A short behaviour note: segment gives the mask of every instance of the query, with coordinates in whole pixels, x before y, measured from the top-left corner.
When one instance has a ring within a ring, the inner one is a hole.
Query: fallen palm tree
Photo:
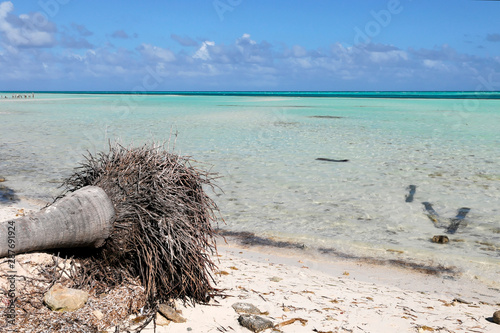
[[[128,149],[118,145],[113,145],[108,153],[87,156],[86,161],[73,175],[66,180],[65,185],[70,192],[89,186],[97,186],[104,190],[114,204],[116,214],[111,234],[102,249],[86,262],[86,266],[90,268],[94,277],[110,282],[123,280],[128,277],[139,276],[145,287],[148,299],[165,301],[171,298],[188,298],[201,302],[206,301],[211,288],[211,271],[215,267],[208,254],[215,252],[215,233],[212,223],[216,218],[217,207],[202,189],[204,185],[212,186],[209,173],[194,168],[190,163],[189,158],[166,152],[161,146],[144,146],[140,148]]]
[[[173,298],[198,302],[206,302],[214,288],[211,274],[215,266],[209,255],[216,253],[215,227],[211,224],[217,220],[217,206],[205,192],[203,186],[213,187],[212,174],[193,167],[190,159],[165,151],[162,146],[148,145],[138,148],[127,148],[116,144],[111,146],[108,153],[88,154],[85,162],[64,182],[65,194],[57,199],[54,204],[42,210],[38,215],[44,215],[42,219],[34,217],[14,221],[16,225],[25,224],[24,230],[18,228],[17,234],[37,228],[28,225],[30,221],[50,220],[50,212],[61,211],[57,206],[63,206],[66,212],[52,221],[50,232],[32,233],[28,238],[41,240],[31,242],[36,245],[21,248],[16,244],[16,251],[28,252],[36,250],[65,247],[98,247],[97,249],[80,251],[81,273],[86,281],[96,281],[110,287],[138,277],[145,289],[146,298],[150,309]],[[84,202],[89,192],[97,199],[87,206],[74,206],[73,202]],[[0,232],[0,237],[8,239],[8,225],[6,221]],[[83,213],[85,217],[78,219],[66,219],[63,215],[78,215]],[[80,231],[89,229],[86,241],[81,241]],[[52,243],[47,245],[46,239],[48,234],[57,234]],[[6,248],[0,248],[0,254],[8,255],[8,243]],[[98,206],[105,210],[96,215]],[[98,224],[100,229],[92,227]],[[97,215],[102,216],[95,221]]]
[[[93,186],[87,186],[58,200],[54,204],[43,209],[34,216],[24,216],[14,220],[3,222],[0,234],[3,244],[0,248],[0,258],[7,257],[22,253],[58,248],[75,247],[93,247],[97,248],[102,246],[111,233],[115,212],[112,201],[101,188]]]

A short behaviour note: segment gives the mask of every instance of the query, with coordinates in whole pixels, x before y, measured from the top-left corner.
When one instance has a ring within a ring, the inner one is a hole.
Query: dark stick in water
[[[408,190],[409,188],[409,193],[410,194],[406,195],[406,199],[405,202],[412,202],[413,200],[414,195],[416,191],[416,186],[414,185],[409,185]]]
[[[443,226],[440,220],[439,216],[432,206],[429,202],[422,202],[422,203],[425,207],[428,213],[427,216],[429,217],[436,227],[441,227]]]
[[[455,218],[451,220],[451,223],[446,232],[450,234],[454,234],[461,224],[470,210],[470,208],[464,207],[463,207],[458,210],[458,214]]]
[[[337,162],[347,162],[350,160],[346,159],[338,160],[337,159],[321,158],[316,158],[316,160],[322,161]]]

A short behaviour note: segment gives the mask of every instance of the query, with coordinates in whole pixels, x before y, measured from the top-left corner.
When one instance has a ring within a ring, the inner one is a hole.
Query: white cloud
[[[17,17],[11,14],[14,9],[13,3],[9,1],[0,3],[0,32],[2,35],[4,43],[11,47],[22,47],[26,48],[33,47],[47,47],[55,45],[54,31],[56,30],[54,25],[47,20],[46,16],[40,13],[34,13],[29,15],[23,14]]]
[[[294,63],[301,68],[305,69],[309,69],[313,68],[314,65],[310,59],[300,58],[298,58],[293,60]]]
[[[294,57],[305,57],[307,54],[307,50],[303,47],[299,45],[294,45],[292,48],[292,53]]]
[[[165,62],[171,62],[177,59],[175,55],[172,51],[156,46],[150,44],[146,44],[144,43],[137,49],[147,58],[157,60]]]
[[[256,41],[252,40],[250,34],[245,33],[245,34],[242,35],[242,37],[238,38],[236,42],[236,45],[240,46],[249,45],[255,45],[257,44]]]
[[[209,48],[215,46],[215,43],[212,41],[204,41],[201,46],[195,53],[193,56],[193,58],[197,59],[206,60],[204,61],[211,59]]]
[[[408,60],[408,56],[406,52],[401,50],[390,50],[392,51],[382,52],[370,52],[369,54],[370,60],[376,63],[389,62],[396,62],[402,60]]]
[[[301,45],[285,46],[252,39],[250,34],[244,34],[230,43],[224,44],[206,40],[192,53],[193,47],[188,43],[177,52],[151,44],[142,44],[133,49],[119,48],[109,43],[99,47],[82,49],[72,48],[59,53],[57,49],[21,48],[6,44],[5,35],[0,64],[0,86],[12,87],[10,80],[51,80],[63,84],[69,77],[76,82],[92,82],[91,87],[109,84],[108,89],[131,88],[141,83],[149,68],[154,68],[157,76],[165,79],[162,84],[171,86],[163,86],[156,89],[256,89],[305,89],[341,90],[346,89],[393,89],[448,89],[453,88],[474,90],[479,76],[486,77],[499,66],[500,57],[480,57],[459,53],[447,45],[433,49],[401,49],[393,45],[369,44],[348,47],[340,43],[336,43],[327,48],[309,49]],[[15,27],[11,16],[6,22],[5,17],[11,13],[11,4],[3,2],[0,8],[0,23],[11,22],[11,27]],[[18,51],[16,55],[6,50]],[[444,86],[445,81],[454,85]],[[5,31],[5,26],[0,26],[1,31]],[[117,76],[125,80],[116,80]]]
[[[235,43],[238,54],[236,55],[236,59],[239,58],[243,61],[249,63],[272,63],[273,59],[270,50],[271,45],[264,41],[265,42],[258,43],[254,40],[252,40],[250,34],[245,33],[241,37],[237,39]]]
[[[424,67],[431,69],[433,69],[443,71],[448,71],[449,69],[449,68],[443,61],[439,60],[424,59],[423,62]]]

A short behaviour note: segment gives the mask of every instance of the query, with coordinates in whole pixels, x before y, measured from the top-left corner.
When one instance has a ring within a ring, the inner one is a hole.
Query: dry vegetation
[[[215,234],[218,210],[216,205],[204,191],[204,187],[213,187],[214,175],[193,166],[192,160],[166,151],[162,145],[147,145],[137,148],[128,148],[115,144],[110,146],[109,152],[93,155],[89,153],[85,161],[64,183],[66,193],[90,185],[101,187],[112,200],[116,213],[113,231],[103,247],[93,251],[85,250],[66,252],[65,256],[74,256],[75,262],[71,270],[71,279],[64,280],[65,285],[86,290],[90,293],[89,303],[85,307],[89,312],[105,303],[104,309],[111,308],[110,304],[119,304],[120,312],[106,317],[125,320],[131,315],[138,315],[141,307],[143,316],[139,317],[145,324],[153,319],[159,303],[168,303],[175,299],[197,303],[207,302],[215,291],[212,273],[215,267],[210,255],[216,253]],[[83,309],[67,314],[52,313],[38,302],[28,301],[33,295],[37,297],[55,283],[57,274],[52,276],[45,270],[41,284],[27,284],[20,290],[16,308],[23,318],[48,323],[33,332],[54,332],[61,331],[96,332],[102,330],[103,322],[91,321]],[[60,322],[60,329],[47,326],[55,322]],[[113,295],[121,299],[107,299]]]
[[[15,294],[15,317],[14,324],[7,322],[4,314],[0,318],[1,332],[21,332],[25,333],[52,332],[64,333],[83,332],[104,332],[113,327],[119,327],[118,332],[133,331],[139,331],[149,317],[140,316],[140,309],[147,305],[144,290],[137,279],[126,281],[105,291],[89,285],[82,286],[82,277],[79,266],[74,260],[66,260],[48,254],[18,255],[16,259],[23,266],[17,266],[17,272]],[[58,312],[50,310],[43,302],[43,296],[54,283],[59,283],[65,286],[84,290],[89,293],[89,300],[84,307],[73,312]],[[1,273],[0,282],[4,293],[6,288],[4,281],[12,275]],[[7,261],[3,261],[0,265],[0,271],[9,273]],[[142,319],[142,323],[136,323],[135,318]],[[152,309],[146,313],[152,315]]]

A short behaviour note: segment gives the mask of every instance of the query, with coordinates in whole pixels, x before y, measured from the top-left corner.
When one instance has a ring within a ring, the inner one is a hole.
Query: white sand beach
[[[232,308],[235,303],[249,303],[255,306],[263,317],[271,321],[274,327],[264,331],[272,332],[500,332],[500,326],[492,322],[493,313],[500,309],[500,291],[457,277],[435,276],[395,267],[375,265],[360,262],[339,260],[324,262],[304,252],[262,247],[246,247],[231,241],[226,243],[221,239],[218,245],[217,270],[215,276],[220,295],[213,298],[209,304],[192,306],[178,302],[177,310],[187,321],[183,323],[165,322],[166,326],[157,325],[156,332],[251,332],[238,323],[239,314]],[[15,218],[22,208],[24,213],[41,208],[41,202],[22,200],[14,204],[3,204],[0,208],[0,221]],[[152,323],[142,332],[154,332]],[[107,332],[115,332],[112,327]]]
[[[238,314],[231,307],[234,303],[241,302],[253,304],[277,325],[293,321],[293,323],[279,327],[281,332],[421,332],[430,331],[453,332],[498,332],[499,326],[487,320],[498,307],[499,291],[475,290],[473,284],[461,285],[461,281],[449,281],[442,278],[388,267],[380,267],[351,262],[323,263],[298,257],[287,257],[274,254],[275,249],[262,249],[258,252],[253,250],[228,246],[219,247],[220,259],[218,285],[228,297],[214,299],[209,306],[182,307],[182,315],[189,320],[181,324],[170,324],[163,332],[186,332],[190,326],[193,332],[249,332],[237,323]]]

